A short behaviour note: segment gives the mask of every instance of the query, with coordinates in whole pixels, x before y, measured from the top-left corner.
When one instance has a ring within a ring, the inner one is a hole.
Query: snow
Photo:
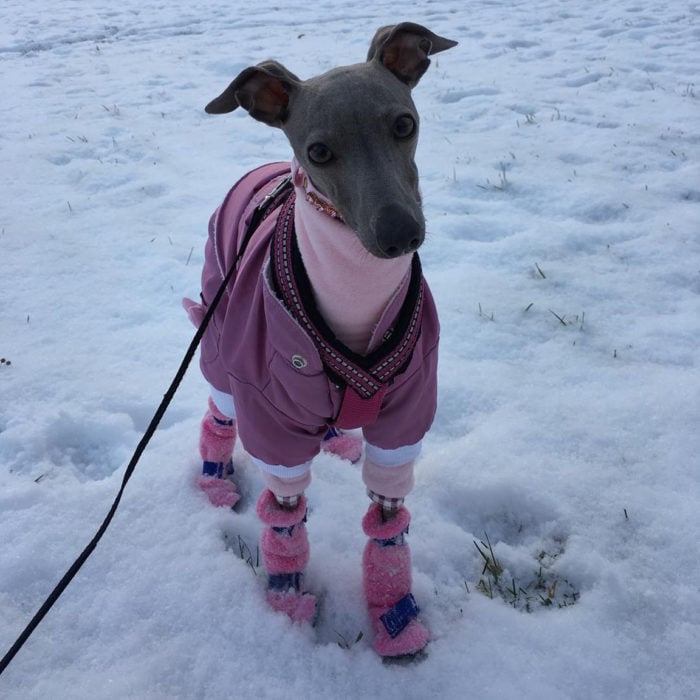
[[[4,653],[99,526],[119,487],[125,466],[192,337],[179,298],[197,294],[207,219],[235,179],[258,164],[291,156],[283,135],[241,114],[211,118],[202,109],[243,67],[274,56],[303,78],[363,58],[375,28],[407,18],[460,43],[436,58],[414,93],[423,120],[418,160],[430,234],[421,255],[441,316],[440,408],[417,468],[417,485],[409,500],[416,595],[433,636],[425,661],[406,666],[383,665],[372,649],[360,584],[361,518],[367,505],[358,470],[326,455],[315,462],[309,525],[313,553],[307,581],[326,598],[316,630],[300,630],[265,608],[263,574],[238,556],[244,543],[254,552],[260,528],[252,506],[262,481],[240,447],[235,456],[247,500],[238,514],[212,509],[195,487],[198,424],[206,402],[206,386],[193,366],[132,478],[114,522],[95,553],[0,679],[2,698],[393,698],[697,698],[700,631],[700,436],[700,128],[700,6],[693,2],[528,0],[421,3],[397,17],[395,2],[303,3],[169,2],[5,2],[0,10],[1,123],[0,138],[0,357],[0,562],[0,653]],[[483,571],[488,539],[503,570],[491,599],[480,590],[495,582]],[[540,568],[549,591],[526,588]]]

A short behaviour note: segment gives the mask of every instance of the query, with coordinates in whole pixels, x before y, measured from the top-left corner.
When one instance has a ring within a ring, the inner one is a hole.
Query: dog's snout
[[[425,233],[423,223],[419,221],[407,210],[397,205],[392,204],[381,210],[378,217],[376,227],[376,239],[378,248],[382,255],[388,258],[395,258],[416,251],[423,242]]]

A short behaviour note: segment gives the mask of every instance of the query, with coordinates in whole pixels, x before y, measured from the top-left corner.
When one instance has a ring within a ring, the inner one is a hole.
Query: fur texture
[[[375,634],[374,647],[381,656],[392,657],[415,654],[424,648],[430,637],[426,627],[416,618],[411,619],[397,636],[391,636],[382,618],[390,612],[399,601],[410,595],[412,582],[410,549],[404,540],[410,521],[409,511],[403,505],[389,521],[384,523],[381,506],[372,503],[362,522],[364,533],[370,538],[365,547],[363,558],[363,582],[366,599]]]

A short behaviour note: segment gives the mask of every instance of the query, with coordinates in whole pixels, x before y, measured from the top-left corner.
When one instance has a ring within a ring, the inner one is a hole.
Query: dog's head
[[[410,93],[430,65],[428,56],[455,46],[456,42],[443,38],[416,24],[404,23],[379,29],[372,41],[366,62],[334,69],[304,82],[278,62],[268,61],[242,71],[221,95],[207,105],[206,111],[211,114],[228,113],[242,106],[256,119],[284,131],[298,160],[315,185],[332,203],[369,252],[377,257],[390,258],[413,252],[422,244],[425,234],[425,223],[421,207],[417,170],[414,160],[418,134],[419,118]]]

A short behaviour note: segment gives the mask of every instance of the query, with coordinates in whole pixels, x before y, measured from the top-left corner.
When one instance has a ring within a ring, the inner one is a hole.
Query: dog
[[[323,449],[354,462],[362,456],[362,438],[346,430],[361,428],[365,442],[362,474],[371,502],[361,524],[368,538],[363,557],[363,583],[377,651],[383,658],[416,655],[430,639],[411,591],[411,557],[406,538],[410,517],[403,500],[413,487],[413,465],[436,411],[439,326],[436,309],[416,252],[426,237],[415,161],[419,117],[410,93],[430,65],[429,56],[457,45],[417,24],[406,22],[377,30],[365,62],[337,68],[303,81],[278,62],[269,61],[244,69],[222,93],[205,107],[209,114],[224,114],[242,107],[255,119],[285,132],[294,153],[291,163],[269,163],[242,177],[210,219],[200,302],[183,302],[192,320],[198,327],[230,268],[235,272],[211,318],[202,341],[200,367],[211,388],[208,410],[201,423],[200,448],[204,468],[199,484],[215,505],[234,506],[238,500],[231,456],[237,437],[262,472],[266,486],[256,505],[263,527],[260,549],[268,576],[267,599],[272,608],[300,624],[313,623],[317,598],[304,587],[303,573],[309,558],[305,490],[310,481],[310,462]]]

